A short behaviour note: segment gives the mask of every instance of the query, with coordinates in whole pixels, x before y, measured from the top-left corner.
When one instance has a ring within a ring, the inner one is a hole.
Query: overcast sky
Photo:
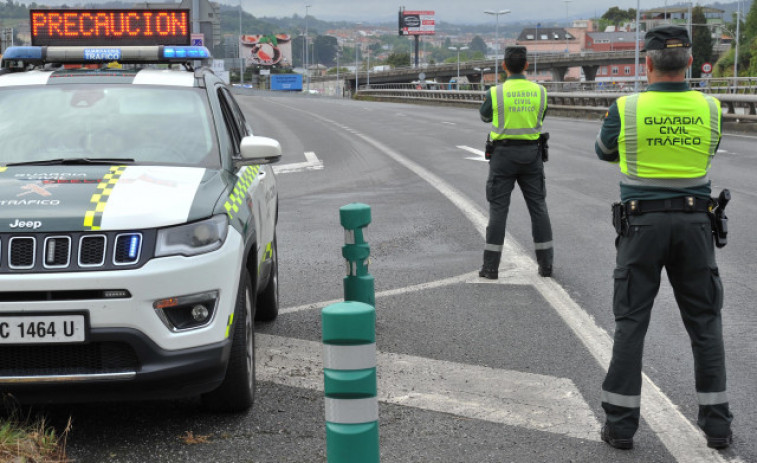
[[[511,13],[500,16],[500,24],[511,21],[542,20],[564,20],[568,18],[600,16],[612,6],[617,6],[623,9],[636,8],[637,0],[511,0],[504,1],[482,0],[403,0],[399,2],[355,0],[271,0],[267,1],[253,0],[242,0],[243,9],[257,17],[288,17],[296,13],[301,16],[305,15],[306,5],[311,5],[308,10],[310,15],[318,19],[327,20],[341,20],[371,23],[396,21],[399,6],[405,6],[406,10],[430,10],[435,12],[436,19],[441,22],[464,24],[476,24],[495,21],[494,16],[483,14],[485,10],[499,11],[509,9]],[[665,6],[665,0],[639,0],[641,10]],[[235,0],[222,0],[226,4],[235,4]],[[679,0],[667,0],[667,4],[675,4]]]

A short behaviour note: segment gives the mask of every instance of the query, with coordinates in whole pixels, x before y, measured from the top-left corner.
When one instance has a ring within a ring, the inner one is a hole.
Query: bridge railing
[[[689,79],[689,83],[692,88],[710,94],[757,94],[757,77],[741,77],[737,78],[711,78]],[[561,82],[545,81],[540,83],[550,92],[590,92],[629,93],[634,90],[634,81],[586,81],[582,82],[572,81]],[[385,83],[360,86],[360,92],[368,90],[458,90],[458,85],[454,82],[448,83],[428,81],[422,82],[418,81],[413,83]],[[459,91],[484,91],[492,84],[475,83],[459,83]],[[647,82],[642,80],[638,90],[646,90]]]
[[[478,90],[434,90],[410,88],[372,88],[361,88],[357,95],[358,98],[368,98],[376,100],[445,104],[477,107],[485,100],[485,92]],[[604,113],[611,106],[615,99],[629,93],[611,92],[548,92],[548,107],[555,109],[572,110],[593,113]],[[732,121],[748,121],[757,122],[757,94],[716,93],[712,95],[721,101],[724,119]]]

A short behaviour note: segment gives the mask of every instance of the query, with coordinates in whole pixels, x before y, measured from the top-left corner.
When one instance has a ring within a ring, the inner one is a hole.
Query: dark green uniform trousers
[[[546,190],[544,168],[537,145],[497,146],[490,160],[489,173],[486,185],[486,197],[490,207],[489,221],[486,231],[486,243],[482,267],[496,271],[499,266],[504,241],[511,194],[517,181],[523,194],[531,218],[532,232],[536,253],[537,263],[543,267],[551,267],[553,259],[552,230],[546,203]]]
[[[630,217],[628,233],[616,239],[617,255],[617,266],[614,272],[614,288],[613,309],[616,323],[611,364],[602,388],[602,406],[607,416],[607,423],[617,438],[631,438],[638,428],[640,412],[642,375],[642,351],[654,300],[658,292],[662,267],[666,269],[684,324],[690,338],[694,357],[695,384],[699,402],[698,424],[708,436],[725,437],[730,434],[731,415],[726,394],[726,375],[721,317],[723,290],[715,259],[713,239],[708,215],[703,212],[655,212]]]

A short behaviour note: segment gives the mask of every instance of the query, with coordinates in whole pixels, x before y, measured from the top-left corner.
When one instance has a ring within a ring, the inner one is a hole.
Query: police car
[[[279,142],[253,134],[229,88],[204,63],[211,56],[205,47],[189,46],[190,10],[43,10],[31,11],[32,46],[7,48],[0,73],[0,334],[0,390],[27,402],[77,401],[201,396],[204,406],[215,411],[242,411],[252,406],[255,388],[254,320],[273,320],[278,314],[278,276],[276,238],[278,195],[275,176],[270,164],[281,159]]]

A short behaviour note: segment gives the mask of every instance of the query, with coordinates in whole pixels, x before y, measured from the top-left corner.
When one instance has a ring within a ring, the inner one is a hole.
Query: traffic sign
[[[202,33],[192,33],[191,36],[191,45],[194,46],[204,46],[204,34]]]
[[[712,67],[711,63],[707,62],[703,63],[701,68],[702,72],[707,74],[711,73],[712,69]]]

